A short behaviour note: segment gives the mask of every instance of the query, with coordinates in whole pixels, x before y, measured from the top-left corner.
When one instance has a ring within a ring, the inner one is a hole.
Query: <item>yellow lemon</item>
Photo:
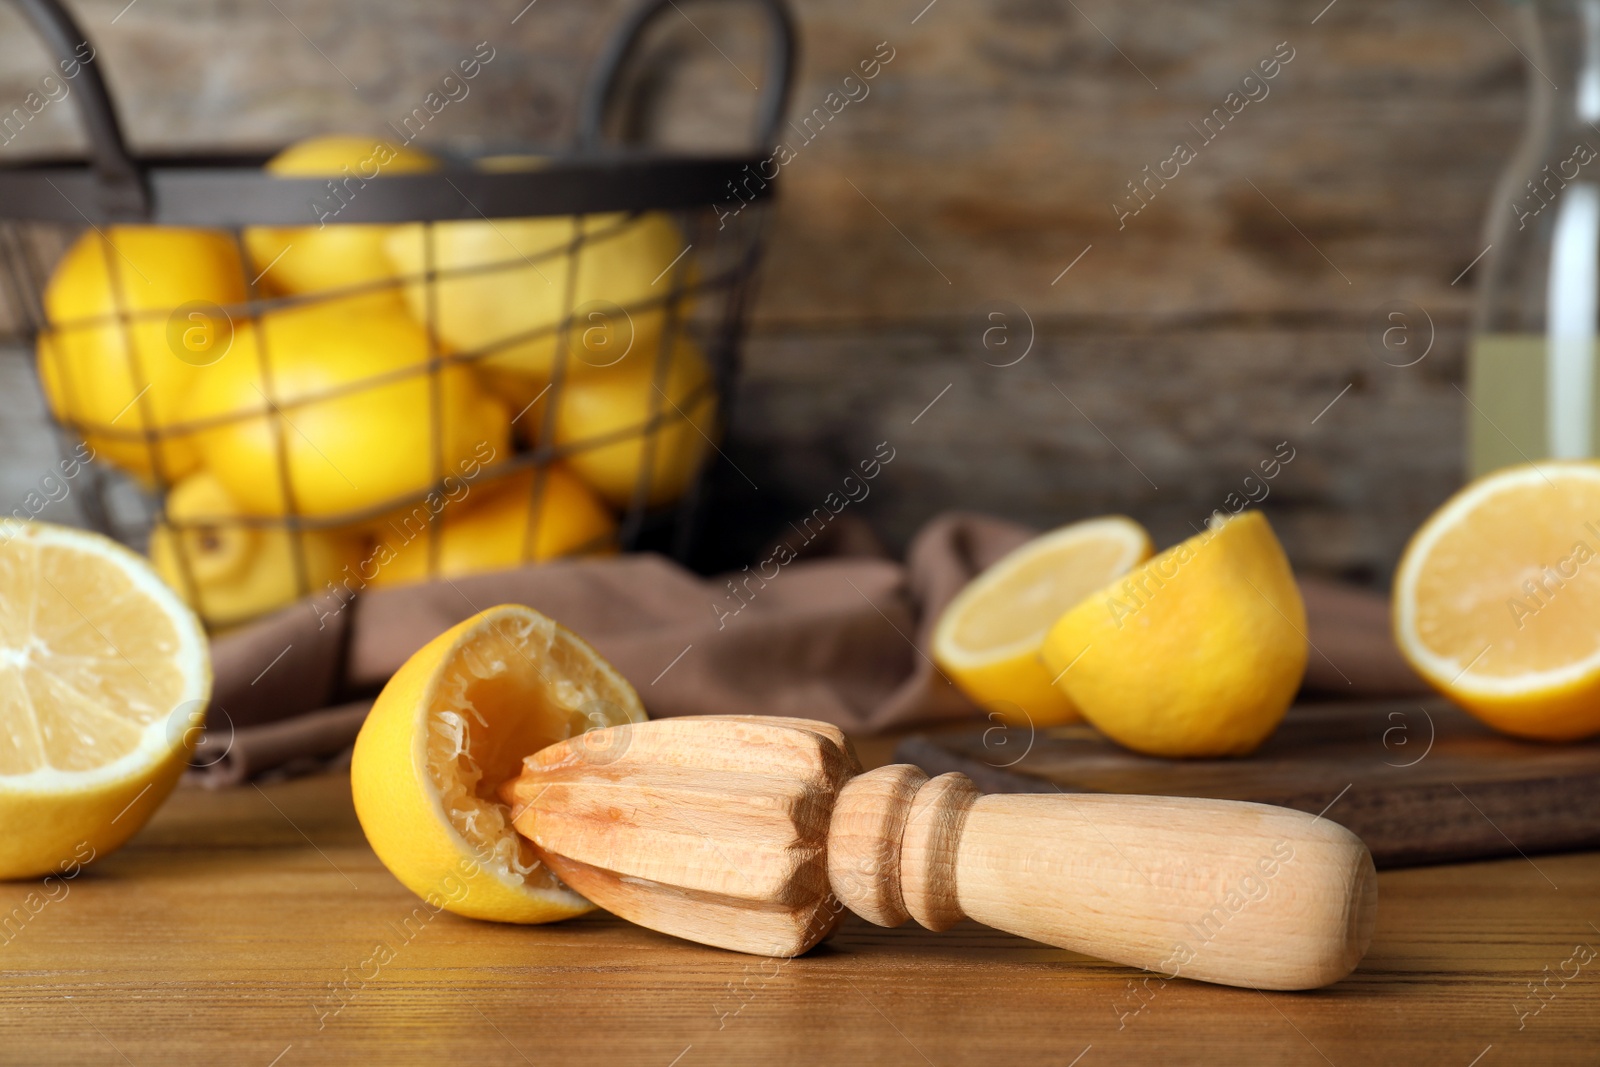
[[[1441,692],[1497,730],[1513,735],[1549,741],[1572,740],[1600,733],[1600,555],[1600,465],[1587,462],[1542,462],[1503,470],[1474,481],[1451,498],[1416,532],[1403,555],[1394,581],[1393,608],[1396,642],[1415,669]]]
[[[38,368],[45,396],[55,418],[77,427],[97,453],[148,484],[159,475],[169,483],[196,467],[199,458],[190,441],[170,437],[157,445],[140,435],[169,428],[202,367],[225,353],[232,337],[228,307],[243,301],[248,293],[237,246],[231,237],[220,232],[144,226],[114,226],[103,232],[91,229],[75,241],[56,266],[42,299],[51,328],[38,337]]]
[[[1050,626],[1090,594],[1151,556],[1151,541],[1141,525],[1117,515],[1073,523],[1030,540],[990,566],[966,586],[944,609],[932,635],[931,652],[934,662],[972,701],[1011,724],[1046,726],[1074,721],[1080,716],[1065,693],[1055,685],[1039,654]]]
[[[420,493],[467,462],[487,463],[509,447],[508,413],[502,404],[483,393],[468,369],[448,362],[431,371],[429,341],[421,329],[404,316],[344,315],[327,306],[271,312],[254,325],[239,328],[230,354],[207,371],[190,396],[185,412],[191,421],[222,420],[197,433],[209,467],[244,514],[257,516],[298,515],[324,518],[383,506]],[[269,376],[263,374],[260,340],[264,336]],[[437,412],[432,401],[435,383],[440,393]]]
[[[1214,520],[1206,531],[1175,546],[1086,598],[1052,626],[1042,648],[1045,666],[1088,721],[1117,742],[1145,754],[1174,757],[1217,757],[1249,754],[1276,729],[1299,687],[1308,656],[1303,602],[1284,553],[1265,518],[1256,511]]]
[[[188,477],[166,495],[164,520],[151,531],[150,555],[160,576],[213,627],[227,627],[291,604],[303,596],[318,593],[359,558],[361,543],[351,535],[319,530],[290,531],[280,526],[249,525],[214,474],[202,470]]]
[[[428,172],[440,166],[430,154],[370,137],[333,135],[305,139],[280,153],[265,165],[268,172],[285,177],[325,177],[331,180],[326,195],[308,205],[308,219],[318,224],[301,227],[251,227],[242,236],[256,273],[264,272],[261,284],[278,293],[310,293],[390,279],[396,275],[384,251],[384,242],[394,227],[386,225],[339,223],[342,204],[359,198],[366,183],[381,176]],[[397,294],[390,290],[381,297],[397,304]]]
[[[97,534],[40,523],[6,523],[0,540],[0,827],[0,879],[67,874],[120,846],[141,827],[172,789],[188,762],[211,690],[208,646],[197,619],[137,555]]]
[[[674,260],[683,286],[689,276],[686,243],[672,218],[658,214],[565,216],[433,224],[431,261],[428,254],[429,229],[418,224],[394,229],[386,245],[395,270],[407,276],[421,275],[430,260],[436,270],[450,273],[436,282],[431,300],[424,284],[407,285],[404,295],[415,319],[436,324],[437,334],[454,349],[468,355],[489,352],[478,365],[543,384],[554,372],[561,323],[571,317],[566,336],[566,374],[575,378],[628,361],[649,362],[666,317],[663,305],[674,289]],[[577,252],[568,251],[582,237]]]
[[[613,550],[616,524],[612,515],[581,480],[560,465],[551,465],[540,479],[527,470],[469,488],[462,498],[443,507],[437,520],[438,556],[430,572],[430,543],[434,533],[424,504],[392,517],[378,531],[379,542],[373,562],[376,571],[375,586],[390,586],[425,580],[431,577],[451,577],[514,568],[526,562],[540,562],[572,554]],[[535,526],[530,540],[530,522]]]
[[[671,362],[659,386],[654,366],[644,362],[623,364],[609,371],[564,382],[556,406],[554,439],[569,466],[612,505],[628,506],[642,489],[644,503],[654,506],[671,502],[681,495],[695,476],[718,435],[716,391],[707,362],[693,343],[682,337],[673,352]]]
[[[560,882],[535,856],[530,845],[511,827],[510,810],[495,797],[498,786],[521,772],[523,759],[544,747],[590,729],[645,720],[644,709],[631,685],[579,637],[528,607],[501,604],[446,631],[413,655],[383,688],[357,739],[351,766],[352,793],[358,818],[376,855],[402,883],[433,906],[472,918],[523,923],[556,921],[586,912],[593,906]]]

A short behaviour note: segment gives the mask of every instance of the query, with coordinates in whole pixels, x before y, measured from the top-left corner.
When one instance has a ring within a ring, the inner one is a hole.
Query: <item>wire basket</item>
[[[0,167],[0,277],[35,346],[40,383],[61,438],[63,476],[83,479],[82,509],[89,524],[144,552],[212,627],[228,626],[307,597],[317,614],[339,611],[361,588],[505,568],[567,555],[649,547],[686,555],[706,467],[718,457],[772,185],[757,156],[672,156],[608,144],[601,135],[650,26],[673,2],[649,0],[617,30],[581,99],[576,147],[557,157],[438,158],[374,140],[369,157],[330,173],[294,169],[293,156],[138,157],[130,153],[86,36],[56,0],[16,0],[65,72],[72,63],[89,159]],[[784,110],[794,52],[792,22],[781,0],[753,0],[766,22],[768,75],[757,108],[758,143],[770,143]]]

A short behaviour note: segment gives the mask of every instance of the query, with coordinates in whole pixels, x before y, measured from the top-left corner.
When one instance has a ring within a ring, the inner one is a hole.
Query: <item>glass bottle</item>
[[[1515,3],[1528,70],[1529,114],[1523,139],[1496,188],[1485,226],[1486,251],[1468,362],[1468,468],[1474,476],[1512,464],[1547,458],[1581,458],[1600,454],[1600,376],[1596,369],[1596,338],[1600,304],[1600,0],[1523,0]]]

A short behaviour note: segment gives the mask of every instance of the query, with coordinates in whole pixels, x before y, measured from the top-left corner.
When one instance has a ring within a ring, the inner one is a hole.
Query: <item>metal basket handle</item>
[[[103,207],[110,217],[148,218],[151,200],[140,170],[129,153],[111,96],[94,58],[98,54],[71,14],[56,0],[13,0],[52,54],[63,74],[68,63],[79,64],[77,110],[87,135],[90,160],[99,179]],[[91,59],[83,60],[78,50],[88,45]]]
[[[579,149],[594,150],[601,145],[601,128],[621,86],[621,75],[636,56],[649,26],[670,9],[679,10],[674,0],[645,0],[607,42],[580,102],[577,141]],[[767,74],[757,105],[757,147],[771,146],[786,112],[797,51],[794,21],[785,0],[744,0],[760,8],[767,24]]]

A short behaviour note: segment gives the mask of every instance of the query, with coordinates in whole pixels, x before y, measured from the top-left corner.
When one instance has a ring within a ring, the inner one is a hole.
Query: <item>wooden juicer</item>
[[[897,926],[910,917],[931,930],[944,930],[966,917],[1027,938],[1172,976],[1261,989],[1308,989],[1332,983],[1351,972],[1371,942],[1377,885],[1370,853],[1358,837],[1335,823],[1290,809],[1232,801],[1095,794],[983,795],[959,772],[929,778],[913,765],[892,765],[863,774],[848,739],[832,725],[798,718],[680,717],[613,727],[570,738],[526,758],[524,774],[500,787],[516,827],[559,878],[594,903],[639,925],[709,945],[778,958],[802,954],[835,930],[846,908],[877,925]]]

